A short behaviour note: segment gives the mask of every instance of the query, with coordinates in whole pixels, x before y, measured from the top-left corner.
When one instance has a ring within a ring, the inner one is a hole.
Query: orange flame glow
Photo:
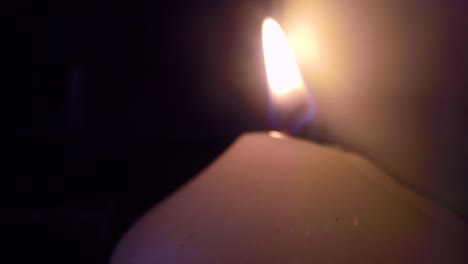
[[[267,77],[270,89],[272,93],[275,97],[283,97],[292,93],[303,92],[305,89],[303,80],[292,52],[285,36],[279,24],[274,20],[270,18],[266,18],[263,23],[262,32],[265,63]]]

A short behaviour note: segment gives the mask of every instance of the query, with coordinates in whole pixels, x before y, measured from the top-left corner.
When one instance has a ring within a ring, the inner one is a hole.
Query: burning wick
[[[306,88],[297,64],[295,60],[286,38],[279,24],[274,20],[270,18],[266,18],[263,23],[262,31],[263,45],[265,64],[269,89],[271,108],[271,120],[275,129],[289,133],[294,135],[300,132],[311,119],[314,113],[314,110],[311,98]]]

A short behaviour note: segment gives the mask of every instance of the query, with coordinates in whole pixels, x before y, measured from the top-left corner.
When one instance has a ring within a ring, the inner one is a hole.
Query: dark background
[[[1,219],[4,258],[15,264],[28,260],[63,263],[106,263],[119,238],[138,217],[205,167],[243,132],[268,129],[265,89],[266,85],[260,49],[260,28],[263,17],[272,13],[271,1],[208,1],[204,0],[184,1],[115,1],[105,0],[29,1],[17,1],[3,10],[8,28],[3,34],[5,70],[2,87],[2,152],[4,156],[1,174],[2,212]]]

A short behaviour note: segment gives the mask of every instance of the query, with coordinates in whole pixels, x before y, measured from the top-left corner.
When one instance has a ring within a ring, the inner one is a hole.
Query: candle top
[[[243,136],[216,161],[191,182],[148,213],[130,230],[117,249],[113,259],[113,264],[141,263],[322,263],[416,263],[466,263],[465,240],[468,230],[467,224],[449,211],[394,182],[383,172],[358,155],[277,134],[273,137],[264,133],[256,133]]]

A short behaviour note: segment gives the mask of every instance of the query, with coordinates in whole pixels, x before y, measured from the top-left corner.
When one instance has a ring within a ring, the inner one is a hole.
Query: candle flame
[[[292,52],[285,36],[279,24],[274,20],[270,18],[266,18],[263,23],[262,31],[263,41],[263,47],[267,77],[270,88],[274,96],[283,96],[304,89],[304,83],[298,67]]]

